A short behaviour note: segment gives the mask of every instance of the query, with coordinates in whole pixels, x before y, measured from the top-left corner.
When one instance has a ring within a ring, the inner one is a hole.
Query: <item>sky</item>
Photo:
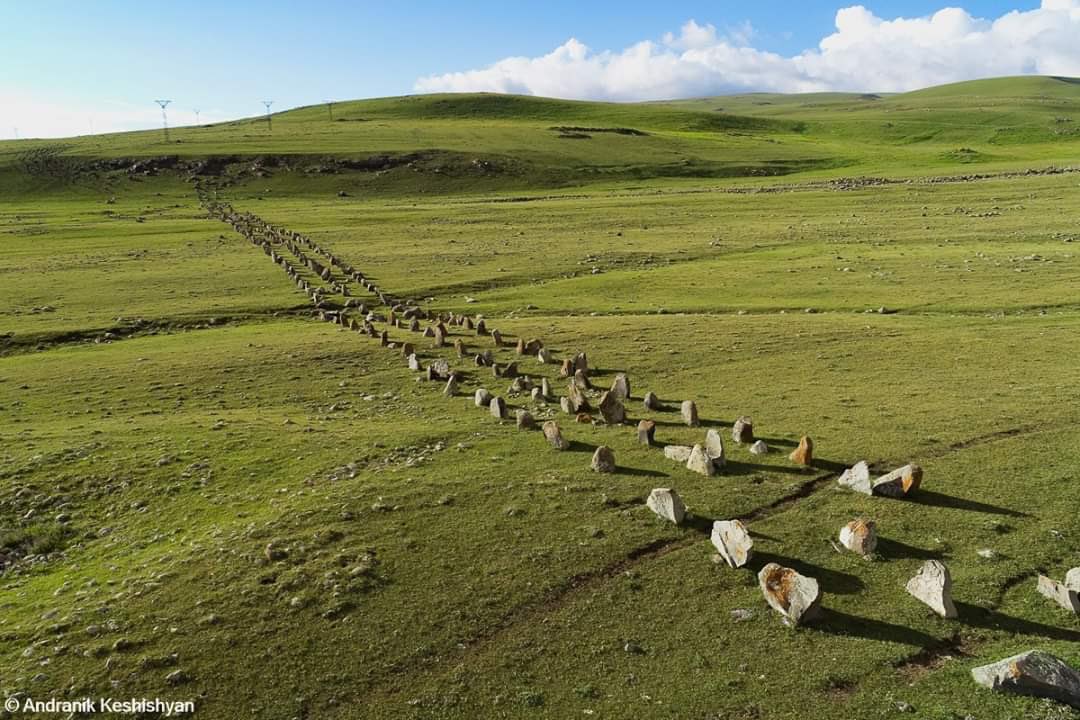
[[[827,0],[732,2],[562,1],[531,2],[303,2],[192,0],[176,3],[117,0],[0,0],[0,138],[55,137],[160,127],[161,112],[154,100],[169,99],[169,125],[205,123],[260,114],[263,100],[274,100],[273,111],[321,102],[426,92],[510,92],[572,98],[626,101],[691,97],[750,91],[805,92],[829,90],[895,92],[979,77],[1027,74],[1080,75],[1080,0],[969,0],[952,7],[939,0],[863,0],[863,5]]]

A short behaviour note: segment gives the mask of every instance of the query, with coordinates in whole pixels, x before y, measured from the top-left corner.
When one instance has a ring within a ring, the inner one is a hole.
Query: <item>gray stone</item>
[[[987,665],[974,668],[970,672],[976,683],[992,690],[1051,699],[1080,710],[1080,673],[1055,656],[1040,650],[1033,650]]]
[[[626,374],[620,373],[615,376],[610,391],[620,400],[629,400],[631,396],[630,391],[630,385]]]
[[[694,445],[687,461],[686,467],[691,471],[708,476],[715,475],[715,466],[712,460],[701,445]]]
[[[751,446],[749,450],[751,454],[758,455],[764,455],[769,453],[769,447],[763,440],[757,440]]]
[[[530,392],[530,396],[533,402],[541,402],[545,399],[540,387],[533,387]]]
[[[735,443],[744,444],[748,444],[754,442],[753,426],[753,422],[751,418],[747,416],[740,416],[734,423],[732,431],[732,438]]]
[[[1039,574],[1037,582],[1037,588],[1038,592],[1074,614],[1080,614],[1080,595],[1075,591],[1070,589],[1062,583],[1056,581],[1047,576]]]
[[[561,431],[557,423],[552,420],[544,423],[542,427],[544,436],[549,443],[557,450],[566,450],[570,447],[570,443],[562,436]]]
[[[568,414],[572,414],[573,412],[570,400],[565,396],[560,398],[560,407],[563,412]]]
[[[941,616],[947,618],[955,618],[959,616],[951,597],[951,576],[946,566],[938,560],[927,560],[916,575],[906,585],[907,592],[924,603]]]
[[[787,624],[796,625],[812,620],[818,615],[821,597],[820,587],[816,579],[801,575],[793,569],[784,567],[776,563],[768,563],[758,574],[759,586],[768,604],[781,615]]]
[[[897,498],[903,497],[914,492],[920,487],[923,475],[922,466],[912,463],[895,470],[873,482],[872,493],[876,495]]]
[[[726,462],[724,448],[722,439],[719,433],[714,429],[709,429],[706,434],[704,447],[707,455],[712,462],[717,471],[722,470]]]
[[[611,473],[615,471],[616,467],[614,452],[608,446],[599,446],[592,457],[591,467],[594,471],[604,473]]]
[[[683,522],[686,512],[685,505],[676,491],[668,488],[657,488],[652,490],[645,503],[656,515],[677,525]]]
[[[439,379],[448,378],[450,374],[450,367],[449,362],[444,359],[437,359],[432,362],[431,367]]]
[[[698,427],[700,423],[696,406],[694,402],[690,400],[682,401],[681,408],[681,414],[683,422],[688,426],[693,427]]]
[[[552,353],[546,348],[542,348],[538,351],[537,356],[538,362],[542,364],[551,364],[554,360]]]
[[[569,382],[568,387],[567,396],[571,412],[576,413],[588,412],[591,408],[583,391],[575,382]]]
[[[1076,567],[1068,571],[1065,576],[1064,584],[1069,589],[1080,593],[1080,567]]]
[[[516,425],[519,430],[530,430],[535,428],[535,421],[532,416],[528,411],[521,409],[516,412]]]
[[[543,378],[540,387],[542,395],[546,398],[550,398],[552,394],[550,383],[547,378]]]
[[[506,410],[505,401],[500,397],[493,397],[490,402],[489,405],[490,414],[497,419],[504,419],[506,415]]]
[[[655,393],[650,391],[644,396],[643,401],[644,406],[647,410],[654,411],[660,410],[661,406],[660,402]]]
[[[443,392],[444,396],[449,397],[453,397],[457,394],[458,388],[458,383],[455,377],[450,377],[445,387]]]
[[[421,370],[421,366],[418,357],[414,354],[408,355],[408,366],[411,371],[417,372]]]
[[[663,450],[665,457],[676,462],[685,463],[689,460],[693,448],[689,446],[673,445],[666,445]]]
[[[619,398],[613,391],[603,393],[599,405],[599,410],[606,423],[613,425],[622,424],[625,420],[625,410]]]
[[[753,541],[745,525],[740,520],[714,521],[710,539],[722,558],[730,567],[735,568],[743,567],[749,561],[752,556]]]
[[[639,443],[645,445],[652,445],[654,442],[655,429],[656,425],[654,421],[645,419],[639,421],[637,428],[637,438]]]
[[[587,376],[589,372],[589,367],[586,353],[580,352],[573,358],[573,366],[575,371],[579,371]]]
[[[475,391],[474,398],[475,405],[478,407],[489,407],[492,398],[489,392],[485,388],[480,388]]]
[[[859,461],[858,463],[844,471],[838,479],[840,485],[864,494],[872,495],[872,482],[869,467],[866,461]]]

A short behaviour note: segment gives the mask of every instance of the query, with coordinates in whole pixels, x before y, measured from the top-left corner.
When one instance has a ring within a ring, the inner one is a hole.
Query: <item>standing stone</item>
[[[383,330],[380,334],[380,345],[386,348],[389,344],[389,336],[387,331]]]
[[[572,414],[573,411],[569,397],[560,397],[560,407],[562,411],[567,414]]]
[[[875,550],[877,543],[876,525],[872,520],[856,519],[843,527],[840,531],[839,538],[842,545],[848,549],[864,557],[871,555]]]
[[[741,521],[736,519],[728,521],[715,521],[712,528],[711,541],[721,556],[730,567],[735,568],[743,567],[751,559],[753,542],[748,530]]]
[[[1064,582],[1065,586],[1071,590],[1080,593],[1080,567],[1070,569],[1066,574]]]
[[[549,420],[543,424],[542,428],[545,439],[557,450],[566,450],[570,447],[570,443],[562,436],[559,426],[555,421]]]
[[[1069,588],[1064,584],[1056,581],[1047,576],[1040,574],[1037,581],[1037,589],[1039,593],[1055,602],[1065,609],[1075,614],[1080,614],[1080,596],[1076,591]]]
[[[659,400],[655,394],[650,391],[644,396],[643,403],[645,408],[650,411],[658,411],[661,409]]]
[[[423,334],[422,332],[423,337],[432,338],[435,336],[435,330],[430,326],[424,328]]]
[[[450,374],[450,369],[449,362],[444,359],[437,359],[432,362],[431,366],[438,379],[448,378]]]
[[[516,411],[516,425],[518,430],[530,430],[535,428],[535,420],[529,412],[523,409]]]
[[[534,338],[528,341],[525,346],[525,355],[536,355],[544,346],[542,341]]]
[[[842,486],[847,487],[858,492],[869,495],[872,494],[872,484],[869,467],[866,461],[859,461],[858,463],[844,471],[838,479],[838,483]]]
[[[589,367],[586,353],[580,352],[573,358],[573,365],[575,372],[579,371],[583,373],[587,376],[589,372]]]
[[[560,377],[567,378],[574,376],[574,365],[572,359],[564,359],[560,368]]]
[[[542,396],[545,398],[548,398],[552,396],[551,388],[549,380],[547,378],[543,378],[540,387]]]
[[[465,345],[462,340],[459,338],[454,340],[454,348],[458,358],[465,358],[467,354],[467,349]]]
[[[489,405],[490,414],[494,417],[501,420],[505,418],[506,412],[505,401],[500,397],[493,397],[490,402]]]
[[[456,325],[461,326],[468,330],[474,330],[474,325],[473,320],[469,317],[464,317],[458,316],[454,321]]]
[[[415,353],[415,349],[412,343],[406,342],[402,344],[401,352],[403,357],[407,357]]]
[[[420,324],[418,319],[414,317],[411,321],[409,326],[409,330],[413,332],[420,332]]]
[[[802,436],[798,446],[789,456],[792,462],[805,466],[810,466],[813,461],[813,440],[807,436]]]
[[[434,332],[434,347],[440,348],[445,346],[446,337],[446,333],[441,324],[435,327]]]
[[[706,434],[705,443],[704,447],[706,454],[713,463],[716,470],[721,470],[724,466],[726,462],[722,439],[719,433],[714,429],[709,429]]]
[[[793,569],[784,567],[776,563],[768,563],[758,574],[759,585],[768,604],[781,615],[787,624],[797,625],[813,619],[818,613],[821,596],[819,585],[815,579],[800,574]]]
[[[686,514],[685,505],[676,491],[668,488],[657,488],[652,490],[646,501],[647,506],[659,517],[677,525],[682,523]]]
[[[408,366],[410,370],[416,372],[421,370],[420,361],[415,353],[408,356]]]
[[[754,442],[753,423],[751,418],[747,416],[740,416],[734,423],[732,431],[732,438],[735,443],[744,444],[748,444]]]
[[[707,476],[711,476],[715,474],[715,466],[712,460],[708,456],[704,448],[700,445],[694,445],[687,461],[686,467],[690,470]]]
[[[486,335],[487,333],[486,323],[483,319],[479,319],[475,325],[476,331],[476,335],[479,336]]]
[[[516,378],[519,374],[519,370],[517,362],[509,362],[506,366],[501,373],[502,377],[509,378]]]
[[[637,438],[639,443],[643,445],[651,446],[654,442],[655,429],[656,425],[653,420],[644,419],[638,422],[637,431]]]
[[[569,400],[571,409],[573,413],[588,412],[590,408],[588,401],[583,392],[575,383],[571,382],[568,386],[567,396]]]
[[[750,453],[754,455],[764,455],[769,453],[769,446],[762,440],[756,440],[750,448]]]
[[[533,387],[530,393],[531,400],[537,403],[541,403],[545,401],[545,398],[540,387]]]
[[[928,560],[919,571],[906,585],[907,592],[927,605],[938,614],[946,618],[955,618],[959,616],[951,597],[951,576],[946,566],[938,560]]]
[[[907,496],[917,490],[921,484],[923,473],[921,466],[911,463],[895,470],[880,478],[873,483],[872,491],[874,495],[896,498]]]
[[[448,380],[443,392],[444,396],[449,397],[453,397],[457,394],[458,388],[458,382],[456,377],[451,376]]]
[[[576,370],[573,377],[573,383],[583,390],[591,389],[591,385],[586,374],[580,370]]]
[[[625,410],[619,398],[611,391],[603,393],[600,401],[599,408],[601,414],[607,424],[615,425],[622,424],[625,420]]]
[[[480,388],[475,391],[474,398],[475,405],[478,407],[489,407],[492,398],[489,392],[485,388]]]
[[[689,460],[693,449],[689,446],[671,445],[666,445],[663,449],[665,457],[676,462],[685,463]]]
[[[616,395],[617,399],[625,401],[630,399],[630,385],[626,374],[620,373],[615,376],[610,392]]]
[[[496,347],[502,347],[502,337],[500,331],[497,329],[493,329],[491,332],[491,336],[493,343]]]
[[[696,404],[690,400],[685,400],[681,406],[681,414],[683,422],[690,427],[698,427],[700,424]]]
[[[523,338],[519,338],[516,345],[515,352],[519,355],[526,355],[526,347],[525,342]]]
[[[1040,650],[1033,650],[987,665],[974,668],[970,672],[976,683],[993,690],[1050,699],[1080,709],[1080,673],[1057,657]]]
[[[540,348],[537,354],[537,358],[539,363],[544,364],[548,364],[553,363],[554,359],[551,352],[546,348]]]
[[[602,473],[610,473],[614,472],[616,468],[614,451],[606,446],[599,446],[592,457],[591,466],[592,470]]]

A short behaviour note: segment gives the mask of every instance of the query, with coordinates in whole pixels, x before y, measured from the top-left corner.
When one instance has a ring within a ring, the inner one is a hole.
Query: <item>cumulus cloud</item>
[[[896,92],[980,77],[1031,74],[1080,76],[1080,0],[1043,0],[1039,9],[1009,12],[993,20],[977,18],[960,8],[946,8],[926,17],[882,19],[861,5],[843,8],[836,13],[834,32],[821,40],[817,47],[789,57],[753,48],[754,30],[746,24],[721,33],[712,25],[689,20],[677,33],[667,33],[658,41],[644,40],[621,50],[592,50],[574,37],[544,56],[505,58],[485,68],[425,77],[415,82],[417,92],[488,92],[530,94],[566,98],[617,100],[645,100],[708,95],[742,91],[806,92],[831,90]]]

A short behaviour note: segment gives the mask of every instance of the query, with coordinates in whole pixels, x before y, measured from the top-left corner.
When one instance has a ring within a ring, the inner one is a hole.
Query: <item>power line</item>
[[[164,139],[167,144],[169,141],[169,134],[167,120],[166,107],[173,101],[169,100],[154,100],[161,107],[163,122]]]
[[[272,125],[270,109],[274,102],[273,100],[265,100],[261,102],[263,103],[266,109],[266,118],[268,130],[272,131]]]

